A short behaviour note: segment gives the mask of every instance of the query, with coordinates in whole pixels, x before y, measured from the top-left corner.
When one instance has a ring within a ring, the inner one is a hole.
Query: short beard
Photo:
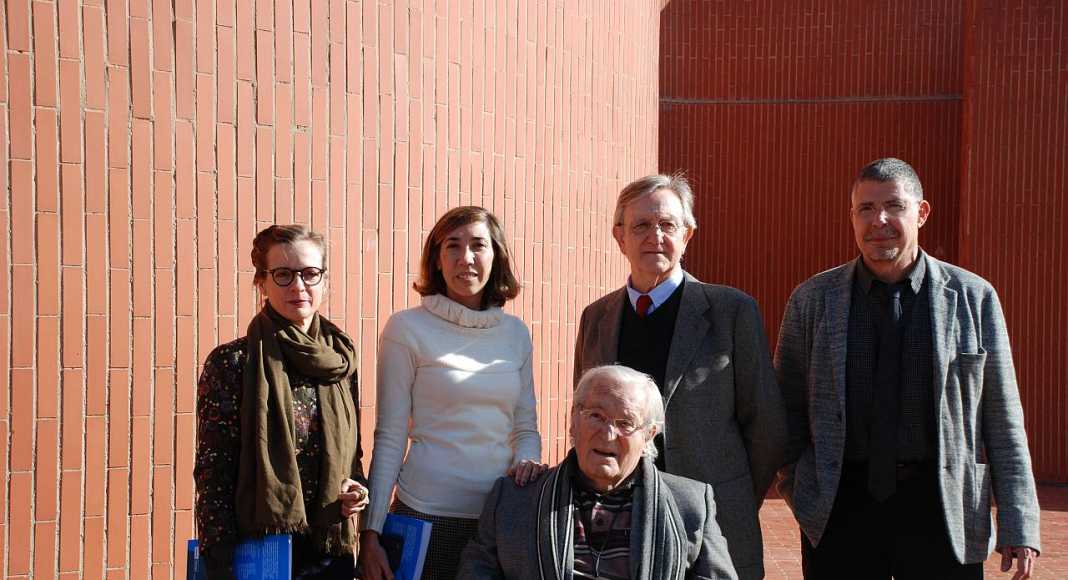
[[[891,248],[879,249],[870,251],[868,257],[874,261],[893,261],[900,257],[901,253],[901,248],[893,247]]]

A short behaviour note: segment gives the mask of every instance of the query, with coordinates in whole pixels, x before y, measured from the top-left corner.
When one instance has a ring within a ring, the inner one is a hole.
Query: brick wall
[[[1037,480],[1068,483],[1068,438],[1064,435],[1068,416],[1068,274],[1068,154],[1068,3],[1032,0],[969,0],[966,5],[966,58],[963,129],[968,146],[962,154],[961,262],[990,280],[999,293],[1009,325],[1028,434]]]
[[[184,541],[192,536],[194,413],[197,367],[214,345],[240,335],[257,307],[248,255],[254,232],[272,222],[306,222],[329,237],[331,283],[325,311],[355,336],[361,348],[365,447],[371,447],[376,336],[389,314],[416,302],[410,287],[424,235],[446,207],[469,203],[486,205],[503,218],[525,289],[509,308],[529,323],[534,337],[540,414],[548,461],[558,461],[567,444],[565,419],[576,318],[584,305],[619,284],[625,270],[608,232],[613,196],[627,180],[656,170],[658,2],[635,0],[623,11],[610,1],[439,0],[435,2],[211,0],[7,0],[0,9],[0,426],[0,569],[7,577],[167,578],[184,576]]]
[[[695,182],[699,228],[687,256],[687,268],[706,280],[734,285],[756,296],[773,346],[791,289],[811,275],[857,256],[848,219],[849,189],[858,169],[875,158],[895,155],[916,167],[933,210],[920,239],[927,252],[985,275],[999,291],[1009,325],[1037,479],[1068,482],[1068,451],[1063,426],[1068,417],[1068,396],[1063,385],[1068,372],[1068,286],[1064,267],[1065,239],[1068,112],[1068,15],[1065,3],[1036,0],[820,0],[805,3],[675,0],[662,12],[660,168],[665,171],[685,170]]]
[[[857,170],[870,160],[891,155],[908,160],[918,170],[935,212],[924,230],[924,246],[937,257],[955,260],[960,157],[961,9],[959,0],[857,1],[830,0],[785,4],[773,11],[765,4],[740,1],[714,2],[675,0],[662,12],[660,167],[666,171],[685,170],[696,183],[698,229],[688,256],[688,267],[705,279],[737,286],[758,298],[773,346],[789,293],[800,281],[857,255],[848,218],[849,188]]]

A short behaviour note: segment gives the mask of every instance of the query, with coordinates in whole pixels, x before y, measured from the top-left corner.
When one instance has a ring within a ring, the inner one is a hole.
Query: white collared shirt
[[[671,297],[674,292],[682,283],[684,276],[681,266],[677,265],[669,277],[647,293],[652,300],[652,304],[646,313],[647,315],[653,312]],[[633,308],[637,311],[637,300],[643,294],[631,287],[631,281],[629,277],[626,287],[628,297]]]

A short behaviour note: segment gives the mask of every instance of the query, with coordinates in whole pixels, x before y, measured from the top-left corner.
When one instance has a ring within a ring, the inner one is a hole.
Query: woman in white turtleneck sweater
[[[454,579],[463,547],[475,533],[483,503],[495,480],[506,473],[522,485],[538,476],[546,467],[540,463],[541,444],[537,426],[530,334],[523,322],[500,308],[518,294],[519,286],[511,270],[510,256],[499,221],[484,208],[464,205],[447,212],[432,229],[423,250],[420,277],[414,288],[423,296],[421,306],[396,313],[389,320],[381,336],[378,366],[377,417],[370,477],[370,503],[366,511],[361,538],[360,562],[367,580],[391,577],[385,552],[378,542],[387,511],[412,516],[434,523],[422,579]],[[391,507],[389,501],[395,486],[397,494]]]

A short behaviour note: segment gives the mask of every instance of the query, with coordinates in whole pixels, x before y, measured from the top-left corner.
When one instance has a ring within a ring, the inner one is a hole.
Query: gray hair
[[[625,208],[628,204],[642,197],[663,189],[673,192],[680,200],[683,210],[683,223],[689,229],[696,229],[697,226],[693,211],[694,203],[694,195],[688,180],[680,173],[679,173],[671,175],[659,174],[646,176],[632,182],[623,188],[617,199],[614,215],[614,225],[623,225],[623,219]]]
[[[662,396],[653,378],[629,367],[617,364],[609,364],[591,368],[582,375],[575,390],[571,411],[573,416],[579,406],[583,406],[590,390],[597,379],[607,379],[622,388],[631,387],[639,390],[644,393],[643,418],[646,427],[655,426],[657,433],[662,433],[664,428],[665,411]],[[652,437],[646,443],[642,454],[656,459],[658,452]]]
[[[851,193],[861,182],[870,181],[881,183],[892,182],[899,183],[905,191],[911,193],[918,200],[923,200],[923,189],[919,178],[913,167],[904,161],[896,158],[889,157],[874,160],[861,169],[851,188]]]

